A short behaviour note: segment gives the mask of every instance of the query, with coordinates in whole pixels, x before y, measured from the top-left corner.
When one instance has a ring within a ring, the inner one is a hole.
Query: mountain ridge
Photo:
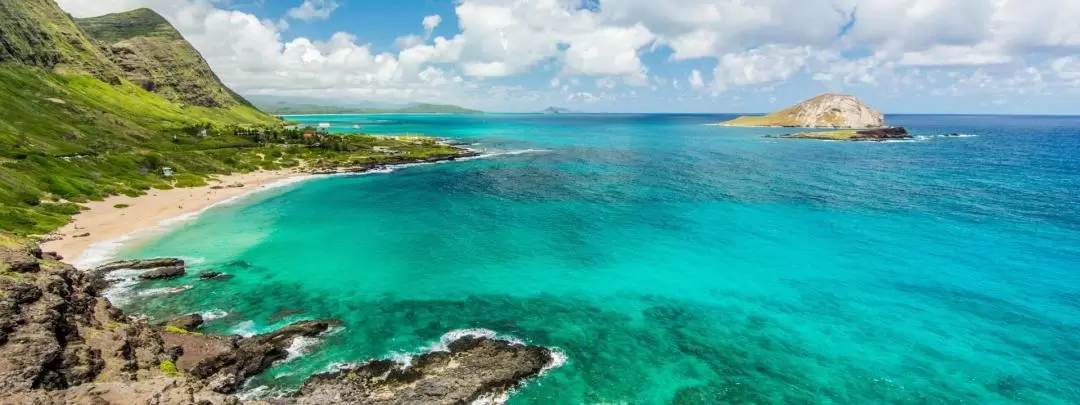
[[[159,94],[170,100],[203,107],[226,107],[237,104],[252,106],[248,101],[224,85],[201,55],[163,16],[146,7],[130,11],[74,20],[76,25],[99,46],[103,54],[119,67],[126,79],[149,91]]]

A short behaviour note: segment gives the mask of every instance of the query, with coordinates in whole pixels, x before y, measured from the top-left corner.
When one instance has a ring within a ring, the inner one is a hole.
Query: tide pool
[[[139,285],[124,293],[123,309],[159,318],[185,312],[215,313],[206,330],[221,333],[258,333],[301,319],[337,318],[346,325],[323,339],[293,348],[297,354],[247,385],[263,395],[297,388],[308,376],[337,364],[420,352],[450,331],[476,328],[559,349],[569,360],[511,397],[510,404],[704,404],[727,403],[790,404],[1080,404],[1080,159],[1080,117],[888,116],[920,137],[908,142],[854,143],[762,138],[785,130],[708,126],[731,117],[702,115],[485,115],[470,116],[406,115],[289,117],[309,124],[330,123],[337,132],[424,133],[459,140],[494,155],[486,159],[403,168],[387,174],[323,178],[289,185],[216,207],[162,235],[128,244],[120,257],[191,257],[188,277]],[[198,281],[197,273],[214,269],[235,276],[226,281]],[[185,284],[193,287],[180,295],[154,296],[146,293]]]

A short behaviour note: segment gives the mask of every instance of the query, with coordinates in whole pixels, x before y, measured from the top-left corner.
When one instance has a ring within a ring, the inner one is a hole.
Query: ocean
[[[566,356],[566,363],[519,389],[509,404],[1080,404],[1080,117],[1018,116],[888,116],[888,121],[919,136],[910,142],[862,143],[763,138],[786,130],[711,126],[730,117],[722,115],[427,115],[297,116],[291,119],[344,132],[428,134],[463,142],[488,154],[484,159],[400,168],[391,173],[327,177],[287,185],[218,206],[155,235],[128,242],[116,257],[188,257],[189,277],[127,286],[111,295],[124,309],[158,318],[188,312],[211,314],[207,332],[247,334],[265,332],[300,319],[336,318],[345,324],[323,338],[296,343],[288,360],[246,384],[249,396],[272,395],[299,387],[309,374],[372,358],[404,358],[436,346],[441,338],[475,329],[554,348]],[[199,281],[194,274],[212,269],[233,275],[228,281]],[[186,286],[191,290],[169,296],[166,289]]]

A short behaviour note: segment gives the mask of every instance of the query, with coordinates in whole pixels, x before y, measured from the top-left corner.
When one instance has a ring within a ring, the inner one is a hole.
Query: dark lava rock
[[[166,321],[163,325],[176,327],[188,331],[194,331],[203,325],[204,321],[203,317],[197,313],[185,315],[172,318]]]
[[[181,267],[186,264],[183,260],[175,258],[159,258],[155,259],[131,260],[118,261],[106,264],[95,268],[94,272],[100,273],[123,269],[136,269],[134,270],[161,268],[164,267]]]
[[[208,387],[216,392],[231,393],[239,388],[247,377],[260,373],[277,361],[285,359],[288,354],[287,349],[296,337],[314,337],[326,331],[333,325],[340,324],[340,321],[300,321],[273,332],[246,338],[234,338],[232,350],[203,360],[190,370],[190,376],[208,381]]]
[[[861,130],[857,131],[855,136],[851,139],[856,140],[877,140],[900,139],[907,139],[912,137],[906,130],[904,127],[887,127],[889,128],[884,128]]]
[[[416,357],[408,367],[388,360],[377,360],[358,367],[312,376],[298,392],[292,395],[296,404],[326,404],[330,403],[394,405],[417,404],[468,404],[479,398],[498,396],[511,390],[525,380],[537,376],[555,361],[549,349],[543,347],[526,345],[482,337],[464,337],[449,343],[447,352],[432,352]]]
[[[207,280],[216,279],[224,275],[225,274],[221,272],[211,271],[207,271],[209,272],[204,272],[200,274],[199,274],[198,278],[201,280]]]
[[[182,266],[175,266],[159,268],[145,272],[139,275],[139,278],[145,280],[151,280],[170,279],[182,276],[186,273],[186,269]]]

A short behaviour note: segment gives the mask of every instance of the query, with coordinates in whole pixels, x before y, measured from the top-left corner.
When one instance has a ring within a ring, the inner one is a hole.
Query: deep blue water
[[[227,282],[209,283],[187,279],[138,287],[143,290],[187,283],[195,288],[177,296],[132,299],[126,307],[157,316],[183,311],[227,311],[207,326],[217,332],[265,331],[301,318],[342,318],[347,326],[250,384],[284,390],[332,364],[420,351],[451,330],[478,328],[560,349],[569,359],[566,365],[527,385],[509,401],[513,404],[583,403],[684,404],[743,403],[776,404],[1080,404],[1080,117],[892,116],[888,120],[921,136],[916,142],[858,143],[762,138],[784,130],[707,126],[731,117],[703,115],[562,115],[386,116],[290,117],[313,124],[328,122],[338,131],[427,134],[460,140],[497,155],[481,160],[405,168],[391,174],[324,178],[261,193],[238,203],[218,207],[166,234],[128,247],[125,256],[181,255],[200,259],[196,269],[213,269],[237,275]],[[280,309],[304,311],[283,317]],[[940,137],[950,132],[974,136]]]

